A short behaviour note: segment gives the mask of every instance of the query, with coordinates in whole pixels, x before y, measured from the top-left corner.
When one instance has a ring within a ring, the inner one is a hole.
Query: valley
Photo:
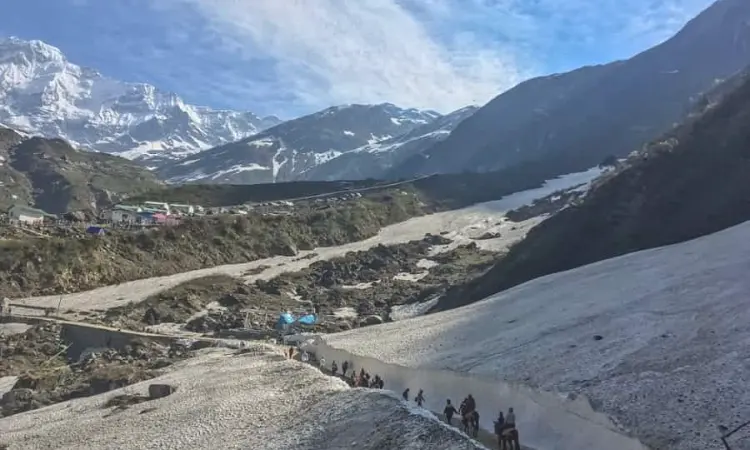
[[[522,450],[736,450],[747,447],[747,298],[750,231],[750,4],[743,0],[706,0],[706,9],[670,31],[650,44],[617,60],[554,74],[552,68],[596,60],[579,54],[563,28],[545,28],[557,54],[537,77],[527,78],[521,56],[500,79],[475,79],[473,57],[490,57],[469,41],[460,57],[431,34],[433,24],[399,4],[409,21],[398,21],[386,7],[362,16],[345,8],[358,25],[344,35],[325,4],[294,27],[301,34],[322,25],[337,37],[334,47],[312,37],[290,46],[285,27],[273,28],[274,42],[255,48],[253,40],[272,31],[262,17],[279,9],[292,25],[303,3],[263,8],[255,3],[206,11],[197,2],[162,29],[172,41],[157,52],[187,51],[171,73],[154,77],[156,67],[135,64],[128,49],[114,66],[109,54],[92,59],[85,46],[47,37],[0,37],[0,450],[190,448],[424,450],[497,448],[497,439],[516,436]],[[419,58],[373,53],[372,43],[395,45],[373,28],[381,14],[400,29],[417,22],[438,54],[425,50]],[[446,424],[445,402],[459,407],[465,400],[477,434],[460,429],[460,413]],[[193,55],[174,32],[187,23],[202,37]],[[651,3],[637,18],[664,23],[665,6]],[[446,2],[443,26],[467,19]],[[142,11],[144,23],[172,10],[162,4]],[[202,61],[212,78],[197,84],[202,71],[187,62]],[[605,55],[614,55],[612,40],[596,35]],[[143,31],[141,57],[157,50]],[[351,79],[359,57],[368,59],[367,69]],[[632,29],[608,16],[605,28]],[[478,36],[483,32],[478,15],[469,20]],[[493,34],[506,26],[490,14]],[[335,58],[338,80],[325,72]],[[478,3],[463,8],[510,8]],[[218,26],[245,17],[243,26]],[[582,10],[578,29],[590,26]],[[83,64],[102,61],[101,72]],[[82,1],[75,11],[95,11]]]

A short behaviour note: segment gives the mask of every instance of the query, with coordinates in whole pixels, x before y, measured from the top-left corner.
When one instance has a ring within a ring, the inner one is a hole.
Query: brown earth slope
[[[15,204],[31,204],[50,213],[60,213],[76,210],[92,210],[113,205],[129,195],[155,188],[161,184],[153,174],[143,167],[122,158],[106,154],[76,150],[61,139],[25,138],[12,130],[0,128],[0,210],[4,210]]]
[[[302,210],[291,216],[276,216],[251,213],[245,216],[225,215],[191,219],[180,225],[147,230],[140,232],[114,231],[103,236],[31,238],[0,241],[0,295],[14,296],[74,292],[144,278],[166,275],[225,264],[241,263],[276,255],[294,255],[298,249],[310,249],[320,246],[332,246],[360,240],[373,236],[383,227],[422,213],[421,205],[413,195],[396,193],[378,197],[358,199],[319,209]]]

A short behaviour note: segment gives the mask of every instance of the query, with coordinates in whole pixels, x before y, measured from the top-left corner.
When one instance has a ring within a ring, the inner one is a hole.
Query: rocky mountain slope
[[[10,38],[0,41],[0,122],[16,129],[43,136],[63,138],[77,147],[117,154],[127,158],[144,160],[177,158],[252,135],[281,121],[274,117],[261,118],[249,112],[224,111],[190,105],[174,94],[161,91],[148,84],[123,82],[105,77],[92,69],[81,67],[69,62],[59,49],[41,42]]]
[[[332,107],[311,115],[288,121],[245,139],[215,148],[170,164],[159,171],[161,176],[171,182],[197,182],[245,184],[290,181],[301,178],[305,172],[349,151],[391,139],[408,133],[417,127],[431,123],[441,115],[435,112],[410,109],[403,109],[391,104],[374,105],[349,105]]]
[[[150,171],[135,163],[113,155],[76,150],[62,139],[28,138],[12,130],[0,127],[0,210],[4,210],[15,204],[31,204],[50,213],[59,213],[75,210],[93,210],[116,203],[125,196],[158,187],[160,183]]]
[[[520,163],[539,161],[564,173],[596,165],[607,155],[624,155],[646,142],[656,138],[682,119],[695,97],[710,88],[720,79],[728,78],[744,67],[750,59],[750,3],[745,0],[719,0],[689,23],[671,39],[629,59],[598,66],[584,67],[571,72],[532,79],[498,96],[457,127],[448,138],[424,152],[409,159],[390,174],[395,177],[467,170],[491,170],[516,166]]]
[[[344,153],[301,174],[300,178],[307,180],[346,180],[376,178],[382,178],[393,167],[448,137],[450,133],[460,123],[477,111],[478,107],[469,106],[438,118],[428,123],[399,136],[364,146]]]
[[[681,242],[724,229],[750,219],[750,127],[750,76],[743,72],[702,99],[703,110],[695,112],[684,124],[632,155],[616,170],[598,181],[579,204],[564,209],[538,226],[501,261],[483,277],[473,283],[453,289],[440,303],[439,309],[445,309],[472,302],[531,279],[635,251]]]

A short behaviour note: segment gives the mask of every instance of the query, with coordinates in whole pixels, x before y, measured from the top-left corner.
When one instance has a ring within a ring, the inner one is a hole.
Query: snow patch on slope
[[[351,389],[342,381],[324,375],[311,366],[285,359],[280,348],[250,343],[244,354],[219,349],[203,350],[200,355],[171,367],[168,373],[158,378],[96,396],[73,400],[0,420],[0,436],[15,450],[40,448],[100,450],[108,449],[137,450],[148,448],[191,450],[214,448],[261,448],[267,450],[308,450],[351,449],[376,450],[386,448],[413,450],[478,450],[483,448],[457,431],[442,424],[432,416],[411,408],[389,393],[366,389]],[[102,408],[110,397],[127,393],[146,394],[150,383],[167,383],[177,388],[172,395],[117,411]]]
[[[747,376],[746,361],[750,360],[750,311],[747,307],[747,293],[750,289],[747,271],[750,266],[750,221],[730,229],[676,245],[634,253],[531,281],[466,307],[396,323],[325,336],[328,346],[417,370],[454,370],[495,380],[509,380],[576,397],[583,396],[647,444],[668,450],[700,450],[718,448],[718,426],[732,428],[750,416],[750,395],[745,388]],[[564,449],[562,442],[549,446],[543,431],[523,432],[534,447]],[[536,415],[526,416],[527,404],[514,400],[524,430],[540,426]],[[695,422],[695,411],[709,412],[705,419]],[[580,448],[614,448],[606,445]]]
[[[149,159],[156,156],[177,159],[219,145],[239,140],[279,123],[279,119],[272,117],[260,118],[248,112],[217,110],[187,104],[175,94],[160,91],[152,85],[123,82],[104,77],[97,71],[70,63],[59,49],[41,42],[9,38],[0,41],[0,121],[31,134],[62,138],[79,147],[116,154],[131,159]]]

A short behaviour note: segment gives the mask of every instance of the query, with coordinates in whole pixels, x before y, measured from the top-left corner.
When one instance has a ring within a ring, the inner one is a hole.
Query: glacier
[[[366,389],[350,389],[342,380],[324,375],[314,367],[284,358],[282,348],[263,344],[252,344],[239,351],[218,348],[201,350],[199,356],[177,364],[160,377],[100,395],[73,400],[6,418],[0,419],[0,442],[15,450],[49,449],[64,450],[130,450],[153,449],[173,450],[234,449],[297,450],[346,450],[354,448],[366,450],[480,450],[486,447],[436,419],[432,414],[417,410],[389,392]],[[106,408],[105,403],[113,396],[125,394],[146,394],[151,383],[166,383],[176,387],[176,391],[167,397],[142,403],[125,409]]]
[[[651,448],[690,450],[722,449],[720,430],[735,427],[750,418],[750,394],[746,389],[750,372],[750,310],[747,306],[747,293],[750,289],[750,221],[729,229],[680,244],[635,253],[536,279],[462,308],[315,338],[307,345],[330,361],[347,359],[383,374],[389,387],[424,389],[428,398],[441,403],[446,396],[461,397],[473,390],[487,421],[501,408],[516,407],[523,443],[540,450],[639,448],[634,436]]]

